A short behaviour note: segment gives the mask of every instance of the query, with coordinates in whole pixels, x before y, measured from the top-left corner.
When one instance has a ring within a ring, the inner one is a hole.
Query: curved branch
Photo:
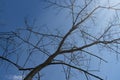
[[[22,69],[22,67],[8,59],[2,56],[0,56],[0,60],[1,59],[10,63],[19,69]]]
[[[24,68],[10,60],[2,56],[0,56],[0,60],[1,59],[12,64],[13,65],[17,68],[19,69],[17,70],[31,70],[35,68]]]
[[[120,38],[116,38],[118,39],[109,40],[111,41],[96,41],[89,44],[87,44],[83,46],[77,48],[73,48],[68,50],[64,50],[59,53],[63,54],[61,53],[67,53],[71,52],[80,51],[83,49],[87,48],[94,45],[100,44],[104,44],[104,45],[113,43],[117,43],[117,41],[120,41]]]
[[[48,65],[60,64],[71,67],[72,68],[79,70],[87,74],[96,78],[100,80],[104,80],[98,76],[88,72],[88,71],[85,70],[78,67],[76,67],[72,65],[62,62],[55,62]]]

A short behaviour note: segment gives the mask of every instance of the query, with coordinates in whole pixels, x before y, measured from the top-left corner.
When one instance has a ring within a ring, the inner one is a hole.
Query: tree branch
[[[22,67],[8,59],[2,56],[0,56],[0,60],[1,59],[10,63],[19,69],[22,69]]]
[[[68,66],[75,69],[79,70],[83,72],[96,78],[100,80],[104,80],[98,76],[94,75],[95,74],[89,73],[89,72],[85,70],[72,65],[62,62],[53,62],[55,63],[51,63],[48,65],[60,64]]]
[[[110,41],[96,41],[92,43],[84,45],[84,46],[77,48],[73,48],[68,50],[64,50],[59,53],[63,54],[61,53],[66,53],[78,51],[82,51],[81,50],[91,46],[96,45],[101,43],[107,45],[105,44],[117,43],[116,41],[120,40],[120,38],[116,38],[118,39],[114,39]]]

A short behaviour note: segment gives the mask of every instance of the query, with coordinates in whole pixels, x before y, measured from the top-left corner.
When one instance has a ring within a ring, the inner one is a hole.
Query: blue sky
[[[2,26],[5,26],[5,30],[7,29],[8,30],[12,30],[16,27],[20,27],[24,25],[24,18],[28,18],[26,17],[32,18],[30,19],[36,18],[39,13],[42,14],[38,11],[42,9],[41,8],[39,5],[41,4],[41,1],[37,0],[32,1],[34,0],[22,0],[18,1],[14,0],[9,1],[7,0],[1,0],[2,6],[1,5],[2,12],[1,10],[1,14],[0,18],[1,16],[1,21],[4,25]],[[2,29],[3,31],[4,29],[4,28]]]
[[[62,17],[57,16],[57,11],[51,12],[54,10],[50,9],[51,10],[47,9],[42,9],[44,8],[46,4],[43,3],[42,0],[14,0],[8,1],[10,0],[1,0],[0,3],[1,3],[1,7],[0,7],[2,11],[0,13],[0,22],[1,20],[0,28],[0,32],[6,32],[13,31],[18,28],[24,28],[25,24],[24,26],[24,19],[28,19],[28,21],[33,22],[31,21],[36,20],[36,24],[38,24],[35,26],[43,25],[47,26],[47,27],[52,25],[57,26],[58,26],[57,23],[62,24],[60,23],[67,22],[67,20],[65,21],[62,20],[64,18]],[[9,65],[10,66],[3,65],[0,70],[0,80],[21,80],[21,73],[18,72],[17,68],[13,67],[15,66]],[[44,72],[46,75],[46,72],[53,73],[53,69],[51,72],[50,69],[48,69]],[[51,77],[51,79],[55,78],[55,77],[48,76],[47,75],[45,79],[49,79],[47,78]],[[11,60],[14,60],[15,58],[15,56],[10,56]],[[58,17],[60,21],[61,20],[61,22],[57,22],[57,21]],[[52,27],[51,31],[55,28],[55,27]],[[62,28],[62,30],[66,29],[68,28]],[[54,18],[54,20],[53,21],[49,19],[53,19]],[[62,26],[64,25],[60,25],[59,28]],[[58,76],[56,76],[56,78],[57,80]],[[22,60],[20,63],[22,64]],[[8,70],[4,69],[5,68],[7,68],[7,69]],[[54,17],[55,15],[57,17]],[[35,59],[37,57],[36,55]],[[54,70],[55,72],[57,71],[55,70]],[[38,58],[40,58],[39,56]],[[8,68],[6,67],[10,67]],[[53,14],[54,13],[56,14]]]
[[[24,18],[29,17],[31,19],[36,18],[39,13],[37,12],[41,9],[39,5],[40,5],[41,2],[38,0],[0,0],[1,5],[0,6],[1,10],[0,15],[0,20],[2,24],[0,24],[0,31],[3,32],[13,31],[16,29],[14,28],[24,27]],[[21,76],[17,71],[17,69],[13,66],[10,65],[5,67],[5,65],[0,69],[0,80],[21,80],[18,78],[21,78]],[[14,55],[13,57],[10,57],[14,59]],[[9,67],[8,70],[6,70],[8,68],[6,67]],[[5,70],[4,68],[5,68],[6,68]],[[11,68],[12,67],[14,68]]]
[[[64,34],[71,26],[69,26],[71,22],[69,15],[66,10],[59,11],[54,8],[46,9],[43,8],[48,4],[43,3],[42,0],[0,0],[0,10],[1,8],[0,17],[0,32],[4,32],[13,31],[17,28],[24,28],[25,24],[24,23],[24,19],[26,18],[30,21],[28,22],[33,22],[31,21],[36,20],[36,22],[35,26],[39,26],[38,27],[43,25],[47,27],[51,30],[51,33],[56,28],[59,30],[63,31]],[[109,55],[105,54],[104,58],[109,61],[106,65],[106,63],[101,63],[101,67],[100,65],[101,72],[95,74],[98,74],[104,78],[107,78],[107,80],[119,80],[120,78],[119,73],[119,69],[120,65],[119,61],[116,61],[116,56],[115,54],[111,54]],[[21,73],[17,73],[19,72],[17,70],[12,68],[13,66],[10,65],[8,69],[8,70],[3,69],[5,68],[5,64],[0,70],[0,80],[20,80],[21,76]],[[52,66],[50,67],[49,67],[44,70],[43,69],[43,74],[45,74],[45,76],[41,78],[44,80],[50,79],[51,80],[55,79],[54,80],[58,79],[59,76],[60,78],[60,80],[62,80],[64,76],[62,73],[61,69],[57,66]],[[98,21],[95,22],[98,23],[99,23],[100,20],[102,23],[102,17],[106,14],[108,14],[106,18],[106,21],[110,19],[108,18],[112,16],[112,12],[104,12],[104,10],[101,10],[100,13],[95,14],[100,16],[98,18]],[[106,27],[100,27],[105,25],[99,24],[98,24],[99,26],[98,30]],[[119,1],[116,0],[110,0],[112,1],[111,4],[114,4]],[[101,0],[101,4],[105,3],[104,0],[103,1],[103,3]],[[14,60],[14,56],[13,56],[10,58]],[[103,51],[103,53],[107,53],[107,51]],[[93,60],[94,65],[92,66],[96,65],[94,61]],[[55,73],[56,75],[51,74],[51,73]],[[61,74],[61,78],[59,75],[57,74]],[[93,50],[95,49],[93,46]],[[37,57],[37,54],[36,56],[33,57]],[[31,23],[29,24],[33,25]],[[67,25],[69,27],[66,27]],[[48,27],[51,26],[53,27]],[[64,25],[65,27],[63,27]],[[43,26],[42,28],[44,28]],[[104,21],[103,22],[104,24]],[[65,23],[67,24],[64,24]],[[22,65],[22,62],[21,63]],[[53,77],[54,76],[56,77]]]

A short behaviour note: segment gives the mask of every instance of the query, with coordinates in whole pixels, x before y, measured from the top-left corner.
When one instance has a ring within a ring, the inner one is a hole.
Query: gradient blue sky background
[[[29,19],[27,20],[31,22],[34,20],[35,20],[37,25],[35,26],[38,26],[45,25],[46,27],[54,25],[53,27],[51,27],[51,29],[52,31],[54,27],[55,28],[54,26],[57,26],[60,28],[60,27],[64,25],[59,25],[59,26],[57,25],[63,23],[63,22],[67,22],[67,20],[65,21],[64,20],[66,17],[65,18],[60,16],[57,16],[57,11],[55,11],[51,9],[42,9],[45,8],[46,4],[41,1],[43,0],[16,0],[18,1],[14,0],[11,1],[7,0],[0,0],[0,10],[1,8],[0,17],[0,23],[1,21],[0,28],[0,32],[6,32],[13,31],[18,28],[24,28],[25,24],[25,22],[24,24],[25,19]],[[1,67],[0,72],[0,80],[21,80],[21,78],[22,78],[20,74],[22,73],[18,73],[16,68],[13,66],[6,66],[5,68],[5,65]],[[44,79],[49,79],[49,77],[52,79],[58,79],[59,76],[60,78],[60,76],[56,74],[54,77],[50,77],[54,75],[51,74],[52,73],[53,73],[57,72],[57,68],[55,69],[54,67],[54,70],[50,69],[46,69],[46,71],[42,72],[46,74],[46,75]],[[62,29],[63,31],[67,29],[68,28],[64,28]],[[10,58],[12,59],[11,60],[15,58],[14,56]],[[56,22],[60,20],[61,22]],[[50,19],[54,19],[53,21]],[[7,70],[5,69],[6,67],[7,69]],[[59,70],[58,70],[59,72],[61,71]],[[14,70],[15,68],[16,70]],[[10,68],[7,68],[8,67]],[[12,67],[14,68],[11,68]]]
[[[0,0],[0,32],[4,32],[13,31],[17,28],[24,27],[24,19],[27,18],[31,21],[30,22],[33,20],[36,20],[36,26],[43,25],[48,26],[46,27],[53,26],[49,28],[52,30],[59,27],[63,32],[69,29],[71,27],[60,27],[63,26],[69,26],[70,24],[70,19],[68,15],[69,15],[65,10],[64,13],[58,12],[57,10],[49,9],[43,9],[43,8],[48,5],[44,3],[43,4],[42,0]],[[99,75],[107,79],[108,80],[119,80],[120,78],[120,73],[119,75],[120,69],[120,62],[115,60],[117,59],[116,58],[114,54],[107,55],[103,57],[105,57],[106,58],[104,59],[108,61],[107,65],[106,63],[101,63],[100,70],[101,68],[101,73],[100,71]],[[0,68],[0,80],[20,80],[21,76],[20,73],[16,73],[16,71],[11,68],[7,70],[4,70],[4,66],[1,70]],[[48,80],[46,79],[53,80],[61,80],[63,79],[59,77],[61,76],[65,76],[63,74],[57,75],[60,74],[57,72],[61,72],[62,71],[58,70],[60,68],[55,67],[51,67],[44,70],[45,76],[44,78],[43,76],[43,80]],[[101,17],[102,16],[104,16],[104,14],[108,14],[109,18],[110,17],[112,16],[112,12],[104,13],[104,11],[101,11],[98,15],[100,16],[98,20],[99,20],[98,22],[102,20]],[[112,1],[111,4],[118,2],[118,0],[110,0]],[[50,74],[53,73],[58,73],[58,74],[54,75]],[[104,0],[103,1],[102,3],[104,3]],[[108,19],[107,17],[106,21]],[[103,53],[107,53],[107,51],[106,52]],[[77,79],[80,80],[82,79]],[[11,65],[10,67],[12,67]],[[97,72],[96,74],[98,74]],[[65,23],[67,24],[64,24]],[[61,79],[58,79],[59,78]]]

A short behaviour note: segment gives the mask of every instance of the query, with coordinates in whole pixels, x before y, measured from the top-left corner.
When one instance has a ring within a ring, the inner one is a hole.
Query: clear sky
[[[42,14],[38,11],[42,11],[40,9],[42,8],[39,6],[41,3],[41,1],[39,0],[0,0],[0,10],[1,8],[0,15],[0,31],[3,32],[13,31],[16,29],[14,28],[24,27],[24,19],[28,17],[28,18],[32,19],[37,17],[38,14]],[[5,64],[0,70],[0,80],[21,80],[21,75],[19,75],[19,74],[15,68],[14,66],[9,66],[5,67]],[[12,56],[14,57],[10,57],[14,59],[16,57]],[[14,69],[12,68],[10,67],[14,67]],[[8,69],[7,67],[8,67],[10,68]],[[8,70],[6,70],[7,68]]]
[[[24,23],[24,19],[26,19],[26,18],[31,21],[36,20],[36,26],[43,25],[44,25],[50,29],[51,31],[55,31],[53,29],[58,28],[62,30],[63,32],[63,33],[68,30],[71,26],[69,26],[70,24],[71,21],[68,13],[66,12],[68,11],[63,10],[63,12],[56,10],[51,9],[53,8],[47,9],[43,8],[48,5],[44,3],[43,4],[42,0],[0,0],[0,32],[4,32],[13,31],[17,28],[23,28],[25,26]],[[118,61],[116,61],[116,55],[112,54],[108,55],[106,54],[105,59],[106,60],[108,60],[108,63],[101,63],[101,67],[100,65],[101,72],[98,74],[101,76],[104,78],[107,78],[107,80],[118,80],[120,79],[119,70],[120,66],[120,62]],[[18,74],[16,69],[10,68],[14,66],[6,66],[9,67],[8,70],[4,70],[4,66],[3,65],[1,69],[0,70],[0,80],[21,80],[21,76],[19,72]],[[62,76],[64,76],[59,69],[59,67],[55,67],[57,66],[53,67],[50,67],[43,71],[44,74],[45,72],[45,77],[41,78],[44,80],[48,80],[46,79],[52,80],[62,80]],[[98,19],[99,20],[95,22],[103,21],[101,21],[103,16],[106,14],[109,16],[107,17],[106,20],[110,19],[108,18],[109,17],[111,17],[113,13],[101,11],[98,15],[99,15]],[[114,4],[119,1],[117,0],[111,0],[110,3],[110,4]],[[60,77],[58,74],[62,74],[60,79],[57,78]],[[52,73],[57,73],[56,75],[50,74]],[[104,0],[103,1],[101,4],[105,3]],[[68,26],[68,27],[60,27],[62,26]],[[13,58],[14,60],[14,56],[12,56],[11,59]],[[103,24],[99,24],[100,27]],[[108,52],[106,51],[103,52],[106,53]],[[53,27],[48,27],[51,26]],[[99,73],[95,73],[97,74]],[[67,24],[64,24],[65,23]]]
[[[55,29],[56,27],[57,26],[63,30],[63,31],[68,29],[66,28],[62,28],[60,27],[64,25],[63,24],[58,26],[58,24],[64,23],[63,22],[68,22],[66,21],[70,19],[67,19],[66,18],[67,18],[67,16],[64,18],[64,17],[57,16],[57,14],[58,12],[51,9],[42,9],[45,8],[46,4],[41,1],[43,0],[10,0],[12,1],[6,0],[0,0],[0,10],[1,8],[0,17],[0,23],[1,21],[0,28],[0,32],[6,32],[13,31],[18,28],[24,28],[25,25],[24,20],[24,19],[28,19],[27,20],[32,22],[32,21],[36,20],[36,25],[37,23],[36,27],[37,26],[45,25],[46,27],[51,26],[53,26],[51,30],[51,27],[49,27],[52,32],[54,27]],[[20,74],[22,73],[18,73],[17,68],[15,70],[15,67],[10,65],[5,67],[5,65],[3,65],[0,70],[0,80],[21,80],[21,78],[22,78]],[[54,67],[54,71],[50,69],[46,69],[44,73],[46,74],[45,78],[43,79],[48,79],[49,77],[52,79],[57,79],[59,75],[56,74],[55,78],[50,76],[54,76],[50,73],[54,73],[57,72],[57,71]],[[14,60],[15,58],[15,56],[11,56],[10,58]],[[57,21],[58,17],[61,22],[57,22],[58,20]],[[46,73],[49,73],[48,76]],[[54,18],[54,20],[50,20],[52,19]],[[67,20],[64,21],[65,18]],[[22,60],[20,63],[22,64]],[[7,68],[7,69],[8,70],[4,69],[5,68]],[[59,69],[58,71],[61,72]],[[0,55],[2,53],[1,51]],[[37,55],[35,58],[36,59]],[[40,58],[39,56],[38,58]],[[8,68],[6,67],[10,67]],[[65,25],[66,27],[66,24]]]

